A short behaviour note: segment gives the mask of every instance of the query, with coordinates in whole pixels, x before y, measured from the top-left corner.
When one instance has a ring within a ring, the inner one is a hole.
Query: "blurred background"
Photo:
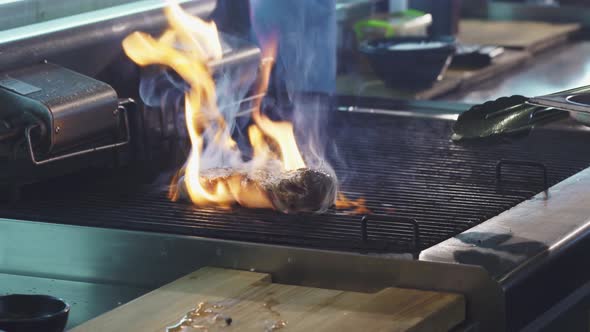
[[[531,97],[590,84],[590,44],[587,40],[590,23],[590,2],[579,0],[522,0],[518,1],[476,0],[463,1],[455,0],[431,1],[425,0],[395,1],[352,1],[339,1],[339,29],[340,33],[338,91],[347,94],[414,99],[433,99],[477,103],[510,95],[519,94]],[[439,60],[427,58],[434,50],[423,50],[405,63],[402,51],[392,51],[381,59],[376,59],[376,49],[368,50],[362,46],[377,38],[389,38],[391,42],[408,35],[417,36],[449,36],[453,38],[456,49],[450,57],[449,67]],[[429,70],[441,73],[435,80],[420,80],[414,84],[407,83],[418,78],[419,72]],[[412,69],[407,73],[391,69],[400,66]],[[396,74],[404,77],[400,82],[389,82]]]
[[[213,17],[223,31],[251,38],[250,7],[259,24],[264,24],[266,17],[278,17],[274,27],[294,38],[283,38],[280,54],[285,70],[303,68],[301,63],[291,64],[303,58],[307,59],[305,78],[291,72],[289,81],[305,80],[308,86],[299,83],[287,88],[301,90],[333,91],[339,94],[409,99],[449,100],[476,103],[506,95],[521,94],[529,97],[590,84],[590,43],[587,39],[590,22],[590,2],[582,0],[342,0],[284,2],[271,5],[272,1],[256,0],[219,0]],[[160,4],[161,0],[5,0],[0,2],[0,42],[7,42],[21,34],[39,33],[39,29],[50,29],[69,24],[75,25],[89,12],[117,15],[121,11],[140,11]]]

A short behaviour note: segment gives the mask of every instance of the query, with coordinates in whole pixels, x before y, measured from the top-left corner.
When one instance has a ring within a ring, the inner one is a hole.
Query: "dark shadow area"
[[[458,235],[454,237],[467,244],[473,245],[474,250],[463,250],[455,252],[454,256],[456,261],[463,264],[478,265],[483,267],[494,276],[499,277],[514,268],[518,261],[545,251],[548,247],[544,244],[540,242],[515,239],[511,234],[498,234],[483,232],[468,232],[470,231]],[[496,254],[486,252],[486,249],[493,250],[500,253]]]

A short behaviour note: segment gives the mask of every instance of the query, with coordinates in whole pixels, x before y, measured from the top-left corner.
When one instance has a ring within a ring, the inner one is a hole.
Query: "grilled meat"
[[[240,170],[228,168],[215,168],[204,170],[200,174],[202,186],[211,191],[220,183],[230,184],[239,183],[240,188],[231,192],[242,192],[235,196],[237,203],[250,207],[273,208],[287,214],[303,212],[324,212],[334,204],[336,198],[337,184],[335,176],[326,171],[307,168],[303,168],[291,171],[280,171],[273,167],[269,167],[252,171]],[[179,178],[179,184],[181,188],[179,198],[188,198],[184,184],[183,176]],[[263,196],[262,200],[253,196]]]

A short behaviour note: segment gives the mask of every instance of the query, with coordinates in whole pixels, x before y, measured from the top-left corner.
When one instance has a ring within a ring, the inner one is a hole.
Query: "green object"
[[[501,142],[511,138],[513,139],[527,136],[535,126],[546,124],[563,118],[568,116],[568,112],[563,111],[552,108],[534,106],[527,103],[528,98],[518,95],[508,97],[504,97],[475,106],[460,115],[454,125],[453,130],[452,140],[456,142],[463,141],[469,142],[482,141],[489,143],[493,141]]]
[[[428,16],[428,20],[432,21],[430,15],[418,10],[409,9],[404,11],[392,14],[383,18],[372,18],[356,22],[353,27],[357,40],[360,41],[370,38],[368,35],[377,35],[388,38],[396,35],[400,26],[407,22],[424,17]],[[392,19],[396,19],[401,22],[392,22]]]

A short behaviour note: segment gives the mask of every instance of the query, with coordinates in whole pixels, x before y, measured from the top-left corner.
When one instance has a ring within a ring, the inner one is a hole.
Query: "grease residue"
[[[267,331],[270,332],[278,330],[283,328],[287,326],[287,322],[283,320],[277,320],[269,327]]]
[[[266,332],[270,332],[278,330],[283,328],[287,326],[287,321],[280,319],[281,315],[278,311],[276,311],[273,307],[279,304],[277,300],[273,298],[269,298],[268,300],[263,303],[263,307],[277,319],[267,321],[266,328]]]
[[[223,314],[224,305],[217,303],[214,304],[206,302],[201,302],[193,309],[186,313],[178,323],[165,329],[168,332],[196,332],[221,330],[236,328],[232,325],[233,319],[228,316]],[[279,330],[286,327],[288,322],[281,318],[281,313],[277,311],[274,307],[280,304],[275,298],[270,298],[261,304],[265,310],[260,313],[259,317],[255,318],[258,322],[254,324],[261,328],[261,332],[271,332]],[[231,309],[232,304],[228,304]]]
[[[280,316],[280,313],[273,309],[275,308],[272,308],[280,303],[275,299],[271,298],[268,299],[268,300],[263,303],[263,307],[273,314],[273,315]]]
[[[210,328],[215,327],[228,326],[232,323],[232,319],[221,314],[219,311],[223,306],[219,304],[210,304],[206,302],[200,302],[197,307],[189,311],[176,325],[168,327],[166,331],[169,332],[179,332],[202,331],[209,331]]]

